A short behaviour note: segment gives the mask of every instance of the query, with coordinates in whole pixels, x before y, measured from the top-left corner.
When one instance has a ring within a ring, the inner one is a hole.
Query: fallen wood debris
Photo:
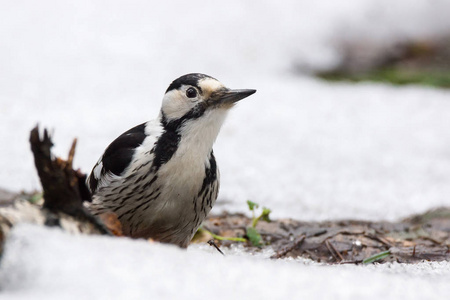
[[[450,208],[438,208],[416,216],[396,222],[375,222],[351,220],[347,220],[316,222],[305,222],[289,219],[281,219],[270,222],[260,221],[256,227],[263,239],[263,247],[271,247],[274,251],[273,259],[292,257],[302,257],[325,263],[352,263],[389,262],[414,263],[424,260],[435,261],[450,260]],[[252,220],[243,214],[224,214],[210,217],[203,225],[206,229],[219,236],[232,237],[245,237],[245,230]],[[238,242],[218,239],[217,244],[222,247],[227,247]],[[259,251],[260,247],[255,247],[248,242],[244,244],[249,251]]]

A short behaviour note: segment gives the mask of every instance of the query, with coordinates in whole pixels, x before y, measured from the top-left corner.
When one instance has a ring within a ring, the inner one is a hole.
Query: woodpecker
[[[219,189],[219,172],[212,147],[229,110],[239,101],[255,93],[254,89],[229,89],[216,79],[205,74],[191,73],[174,80],[166,90],[158,118],[139,125],[125,132],[112,142],[98,161],[87,179],[87,184],[92,195],[92,203],[87,204],[90,211],[96,215],[108,212],[115,212],[122,225],[124,234],[134,238],[150,238],[165,243],[170,243],[186,248],[197,230],[215,203]]]

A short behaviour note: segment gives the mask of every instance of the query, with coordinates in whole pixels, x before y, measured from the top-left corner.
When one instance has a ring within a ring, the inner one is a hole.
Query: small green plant
[[[252,213],[252,219],[251,226],[246,227],[246,234],[249,240],[253,246],[260,247],[263,245],[261,236],[256,227],[259,221],[262,220],[267,222],[271,222],[269,217],[271,210],[265,207],[262,208],[262,212],[256,217],[256,211],[259,207],[259,204],[258,204],[249,200],[248,199],[247,204],[249,209]],[[197,231],[197,233],[206,233],[210,235],[217,240],[226,240],[238,242],[246,242],[248,239],[241,237],[226,237],[215,234],[201,226]]]
[[[256,217],[256,211],[259,207],[259,204],[256,203],[249,200],[248,199],[247,203],[249,210],[252,211],[252,222],[251,226],[247,227],[246,230],[247,237],[248,237],[253,246],[257,246],[258,247],[262,246],[262,238],[256,227],[257,224],[261,219],[267,222],[271,221],[269,217],[271,210],[265,207],[262,208],[262,211],[260,215]]]

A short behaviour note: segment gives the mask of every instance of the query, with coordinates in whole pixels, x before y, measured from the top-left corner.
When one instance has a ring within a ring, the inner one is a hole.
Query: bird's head
[[[171,124],[178,127],[187,121],[200,118],[206,115],[210,116],[216,112],[224,115],[227,110],[234,106],[236,102],[249,96],[256,92],[256,90],[250,89],[229,89],[216,79],[207,75],[196,73],[192,73],[180,77],[172,82],[166,91],[163,100],[161,111],[162,116],[166,124]]]

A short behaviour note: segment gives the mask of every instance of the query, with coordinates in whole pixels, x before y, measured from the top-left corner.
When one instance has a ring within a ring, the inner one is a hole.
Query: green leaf
[[[262,238],[258,231],[253,227],[247,227],[246,230],[247,237],[248,237],[253,246],[257,246],[257,247],[261,246],[261,240]]]
[[[254,211],[255,209],[259,207],[260,206],[256,203],[249,200],[247,200],[247,203],[250,211]]]
[[[392,254],[391,253],[390,250],[388,250],[376,254],[370,257],[363,260],[363,264],[369,264],[387,257]]]
[[[270,218],[269,217],[269,216],[271,212],[271,210],[265,207],[263,207],[263,210],[261,216],[262,220],[263,220],[267,222],[271,222]]]

